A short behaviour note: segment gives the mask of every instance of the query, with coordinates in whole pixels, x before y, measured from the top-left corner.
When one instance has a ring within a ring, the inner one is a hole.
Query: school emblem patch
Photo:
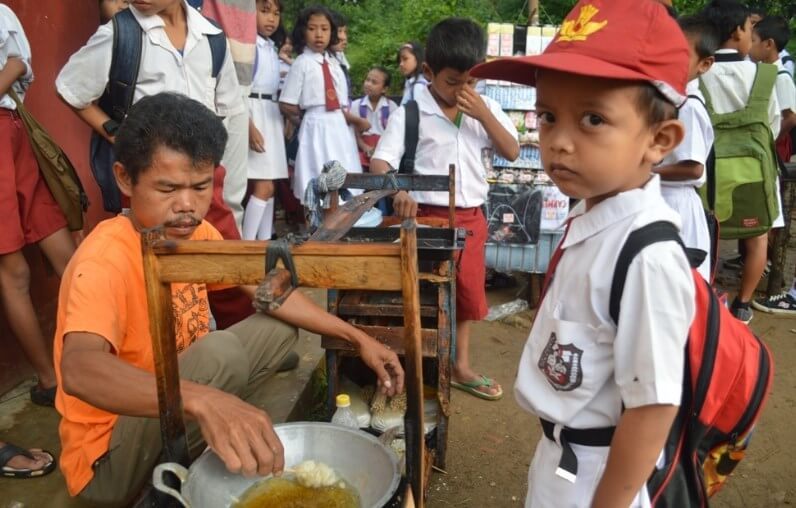
[[[584,5],[580,10],[577,18],[564,21],[559,32],[556,42],[561,42],[584,41],[592,34],[602,29],[608,22],[607,20],[599,21],[591,21],[600,10],[592,5]]]
[[[583,351],[572,344],[560,344],[557,340],[556,334],[552,333],[538,361],[538,367],[545,376],[550,384],[558,391],[571,391],[579,387],[582,383],[582,359]]]

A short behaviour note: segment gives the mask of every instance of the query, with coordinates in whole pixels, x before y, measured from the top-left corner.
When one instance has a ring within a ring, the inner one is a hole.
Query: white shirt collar
[[[655,173],[643,187],[620,193],[597,204],[586,212],[585,199],[578,203],[569,214],[569,219],[577,219],[571,221],[566,237],[562,245],[564,249],[584,241],[617,223],[648,208],[653,200],[661,200],[660,176]]]
[[[207,34],[211,35],[220,33],[223,31],[214,25],[206,18],[197,11],[188,5],[186,0],[182,0],[183,8],[186,13],[186,23],[188,27],[188,31],[200,36]],[[154,28],[166,26],[164,20],[158,15],[154,15],[146,16],[136,9],[134,5],[130,5],[130,9],[144,31],[148,32]]]
[[[369,111],[373,111],[380,110],[385,104],[387,100],[385,96],[380,97],[375,109],[372,107],[372,103],[367,95],[366,95],[361,98],[361,103],[365,104]]]
[[[695,78],[687,83],[686,89],[686,93],[689,94],[693,94],[697,92],[699,92],[699,78]]]
[[[256,43],[259,48],[264,48],[275,47],[274,41],[269,38],[266,38],[258,34],[257,38]]]
[[[443,118],[448,119],[431,93],[429,86],[425,86],[415,91],[415,99],[418,105],[419,111],[426,114],[439,116]]]
[[[322,64],[326,56],[326,52],[318,53],[307,47],[305,47],[303,53],[305,55],[315,61]]]

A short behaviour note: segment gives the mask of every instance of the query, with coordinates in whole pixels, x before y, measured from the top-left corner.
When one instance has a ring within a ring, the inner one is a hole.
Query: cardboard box
[[[497,23],[489,23],[487,26],[487,57],[495,57],[500,56],[500,47],[501,25]]]
[[[514,24],[500,24],[500,56],[513,56]]]

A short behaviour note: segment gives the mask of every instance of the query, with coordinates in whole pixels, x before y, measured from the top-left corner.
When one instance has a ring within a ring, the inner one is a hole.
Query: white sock
[[[267,205],[267,202],[252,195],[249,199],[244,214],[242,239],[246,240],[255,240]]]
[[[257,234],[257,240],[270,240],[272,236],[273,230],[274,200],[273,197],[265,201],[265,206],[264,213],[261,220]]]

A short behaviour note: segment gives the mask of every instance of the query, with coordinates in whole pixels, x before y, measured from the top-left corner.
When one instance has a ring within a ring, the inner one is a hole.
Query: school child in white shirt
[[[244,240],[270,240],[273,232],[274,192],[274,180],[288,177],[284,138],[284,121],[278,105],[279,70],[280,66],[278,51],[284,38],[284,28],[281,21],[282,0],[257,0],[257,23],[258,35],[256,43],[256,57],[251,92],[249,96],[249,138],[248,179],[253,182],[252,191],[244,215],[242,236]]]
[[[293,190],[295,197],[303,203],[306,187],[310,180],[318,176],[325,162],[337,159],[349,173],[362,173],[355,137],[348,127],[349,122],[362,131],[370,126],[366,121],[352,115],[346,110],[348,90],[344,74],[338,62],[328,50],[337,43],[337,29],[329,10],[322,6],[313,6],[301,10],[294,28],[292,39],[298,56],[294,61],[286,78],[283,91],[280,96],[280,107],[283,113],[294,125],[299,126],[299,145],[296,157]]]
[[[779,135],[776,139],[778,155],[782,161],[789,161],[793,150],[791,144],[791,131],[796,125],[796,86],[791,75],[785,68],[779,55],[789,41],[791,33],[787,20],[779,16],[767,16],[754,25],[752,36],[752,45],[750,55],[753,61],[774,64],[778,69],[775,91],[781,114],[781,126]]]
[[[368,168],[376,146],[387,125],[390,116],[394,110],[398,108],[397,104],[386,96],[391,84],[391,76],[388,70],[380,66],[375,66],[368,72],[363,86],[364,96],[353,101],[351,107],[351,112],[367,120],[370,124],[370,129],[357,134],[357,142],[359,149],[361,163],[364,168]]]
[[[650,507],[645,484],[658,459],[681,401],[684,347],[694,312],[694,280],[683,249],[675,242],[663,242],[642,250],[630,265],[621,303],[621,319],[616,325],[609,315],[609,294],[619,251],[631,232],[656,221],[667,221],[679,226],[680,218],[660,196],[660,178],[651,168],[677,146],[684,137],[683,124],[677,120],[676,106],[685,99],[689,54],[686,38],[661,4],[653,1],[615,0],[592,4],[593,0],[581,0],[567,16],[559,32],[542,55],[496,60],[473,69],[474,76],[536,85],[542,163],[547,174],[564,193],[581,201],[571,212],[566,233],[552,262],[546,290],[520,361],[514,393],[521,406],[542,420],[544,433],[537,446],[529,471],[526,507]]]
[[[38,405],[53,406],[56,392],[56,377],[49,345],[53,336],[46,338],[40,326],[30,292],[30,268],[23,252],[25,246],[37,244],[60,278],[76,248],[64,214],[49,189],[40,169],[26,128],[17,110],[17,105],[9,92],[13,90],[22,103],[34,79],[30,45],[19,19],[9,7],[0,2],[0,218],[0,301],[5,311],[6,320],[38,377],[38,382],[30,390],[31,401]]]
[[[419,134],[415,160],[415,174],[447,175],[450,163],[456,166],[456,227],[470,230],[458,263],[456,283],[456,356],[452,374],[452,386],[486,400],[496,400],[502,397],[502,388],[494,379],[477,373],[470,364],[469,345],[471,340],[472,322],[483,319],[488,311],[485,292],[485,263],[484,254],[487,226],[481,207],[486,200],[488,191],[483,158],[494,151],[510,161],[519,156],[518,134],[512,122],[495,101],[477,94],[472,87],[474,81],[469,74],[471,68],[485,59],[485,36],[482,29],[470,20],[459,18],[450,18],[440,22],[432,28],[427,41],[427,59],[422,69],[430,81],[429,87],[418,87],[415,97],[419,115]],[[406,106],[394,112],[371,160],[370,172],[381,174],[398,167],[405,152]],[[444,192],[399,192],[394,196],[393,204],[396,214],[403,217],[425,216],[448,218],[449,195]]]
[[[400,73],[405,77],[404,90],[401,102],[402,105],[411,100],[415,100],[415,96],[418,90],[427,87],[429,83],[424,74],[423,68],[424,60],[424,50],[421,44],[417,42],[411,42],[405,44],[400,47],[397,57],[397,61]]]
[[[711,239],[702,202],[696,190],[706,183],[705,167],[714,139],[713,129],[704,98],[699,90],[698,77],[708,71],[713,63],[713,56],[719,45],[719,37],[713,25],[697,16],[680,19],[680,25],[689,43],[690,59],[686,101],[679,107],[678,118],[685,126],[685,139],[653,170],[661,176],[661,191],[664,199],[682,218],[681,237],[686,247],[700,250],[708,254],[698,270],[707,281],[711,281]]]
[[[341,13],[336,11],[332,11],[332,15],[334,22],[337,27],[338,43],[331,47],[331,52],[337,60],[346,78],[346,83],[348,88],[349,96],[346,102],[350,102],[350,95],[352,91],[352,84],[350,72],[351,66],[345,54],[349,42],[348,35],[348,31],[347,18]]]
[[[746,107],[757,72],[757,65],[745,59],[751,49],[753,28],[749,8],[733,0],[713,0],[704,9],[701,14],[718,29],[721,46],[715,55],[715,64],[700,78],[709,91],[715,112],[720,114],[734,112]],[[742,250],[745,250],[741,283],[736,297],[731,305],[731,311],[738,319],[748,323],[753,317],[750,303],[765,268],[767,260],[767,232],[758,236],[741,240]],[[780,130],[780,112],[775,92],[774,89],[768,107],[769,124],[775,140]]]

